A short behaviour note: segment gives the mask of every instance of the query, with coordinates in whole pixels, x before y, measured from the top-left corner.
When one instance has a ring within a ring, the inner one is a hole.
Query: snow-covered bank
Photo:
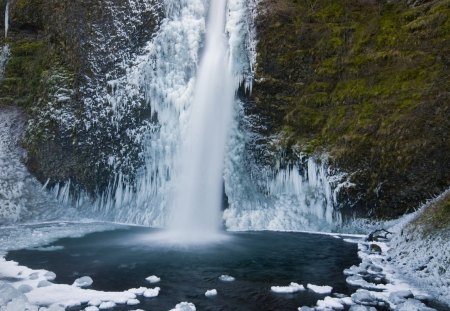
[[[441,195],[428,203],[407,223],[400,227],[396,228],[396,233],[390,243],[390,249],[388,253],[391,262],[408,281],[421,287],[438,299],[450,307],[450,226],[442,219],[438,219],[440,228],[438,228],[432,223],[427,223],[426,218],[433,217],[437,205],[450,201],[450,188]],[[448,205],[442,205],[442,209],[448,208]]]

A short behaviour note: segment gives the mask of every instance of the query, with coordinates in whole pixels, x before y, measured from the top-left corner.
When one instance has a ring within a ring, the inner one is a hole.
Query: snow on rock
[[[293,282],[289,284],[291,285],[285,286],[272,286],[270,290],[276,293],[292,293],[305,290],[304,286]]]
[[[171,311],[196,311],[196,308],[194,304],[189,302],[182,302],[178,304],[177,304],[174,309],[169,310]]]
[[[307,284],[307,288],[312,291],[318,294],[328,294],[332,292],[333,287],[329,286],[319,286],[311,284]]]
[[[73,286],[82,287],[88,287],[92,285],[93,284],[93,280],[89,276],[86,276],[76,279],[74,283],[73,282]]]
[[[99,311],[99,308],[95,306],[88,306],[90,307],[86,307],[85,310],[86,311]]]
[[[154,275],[147,277],[146,280],[147,281],[150,283],[157,283],[161,281],[162,280],[158,277]]]
[[[221,275],[219,278],[220,281],[226,282],[230,282],[235,281],[235,278],[231,276],[227,275]]]
[[[144,293],[143,294],[144,297],[151,298],[156,297],[158,296],[160,291],[160,287],[155,287],[157,288],[150,289],[146,289]]]
[[[216,296],[218,294],[216,289],[211,289],[213,290],[208,290],[205,292],[205,296],[208,297]]]

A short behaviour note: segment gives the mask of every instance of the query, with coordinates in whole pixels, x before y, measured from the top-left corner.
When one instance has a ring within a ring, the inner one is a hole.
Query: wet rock
[[[382,251],[381,247],[376,244],[370,244],[370,247],[369,248],[371,253],[381,254],[382,252]]]

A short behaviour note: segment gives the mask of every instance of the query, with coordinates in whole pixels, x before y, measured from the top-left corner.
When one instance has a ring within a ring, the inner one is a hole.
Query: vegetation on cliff
[[[260,5],[261,14],[257,23],[258,37],[258,64],[256,82],[251,100],[253,112],[261,115],[270,124],[262,130],[264,135],[282,134],[282,145],[286,148],[297,145],[306,153],[329,153],[333,167],[351,173],[350,182],[355,186],[341,190],[340,197],[341,205],[361,214],[383,217],[393,217],[418,206],[424,200],[450,186],[450,107],[449,102],[450,0],[420,1],[417,6],[403,1],[350,0],[341,1],[325,0],[263,0]]]

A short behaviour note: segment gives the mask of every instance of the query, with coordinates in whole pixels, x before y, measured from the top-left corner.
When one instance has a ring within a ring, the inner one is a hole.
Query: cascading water
[[[206,234],[216,232],[220,226],[220,212],[223,178],[223,166],[227,136],[232,114],[232,107],[234,96],[234,87],[228,61],[228,46],[224,32],[226,0],[211,0],[209,11],[209,21],[207,25],[206,44],[197,77],[194,98],[186,135],[183,140],[181,165],[180,174],[177,181],[174,201],[172,205],[172,218],[170,222],[171,228],[182,236],[196,236],[200,238]]]
[[[5,38],[9,37],[8,36],[9,26],[9,14],[10,2],[8,1],[7,0],[5,8],[4,21],[4,28]]]
[[[143,146],[142,155],[144,164],[138,172],[135,181],[130,183],[118,170],[116,179],[94,204],[83,198],[79,204],[85,204],[82,208],[90,218],[94,213],[98,218],[157,227],[169,227],[176,231],[198,231],[214,232],[221,224],[219,208],[223,181],[230,206],[222,215],[228,230],[332,230],[340,221],[340,214],[334,210],[333,191],[340,180],[331,180],[326,166],[321,161],[298,159],[284,168],[261,165],[259,158],[253,158],[254,142],[261,139],[252,130],[252,117],[243,112],[245,104],[232,96],[242,83],[245,89],[251,90],[256,59],[256,39],[253,24],[258,1],[231,0],[211,1],[209,23],[206,23],[208,0],[166,0],[164,17],[155,35],[121,78],[109,81],[112,91],[107,97],[113,113],[112,123],[121,123],[122,111],[128,111],[133,104],[143,102],[151,108],[152,116],[142,130],[132,130],[127,134]],[[64,202],[70,201],[69,182],[63,187],[54,189]],[[224,170],[223,165],[225,139],[228,126],[232,136],[227,145]],[[111,166],[123,159],[111,158]],[[233,122],[226,121],[234,114]],[[274,153],[275,162],[281,160]],[[276,146],[277,137],[271,138]]]

